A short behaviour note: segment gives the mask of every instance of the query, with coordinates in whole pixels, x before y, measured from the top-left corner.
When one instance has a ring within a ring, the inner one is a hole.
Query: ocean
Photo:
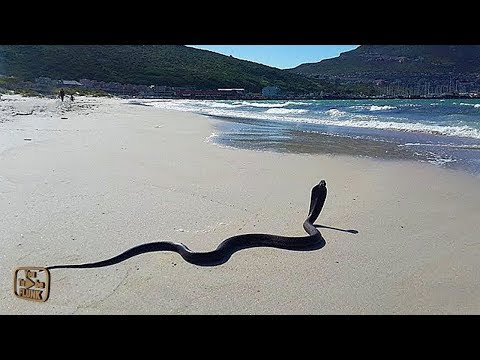
[[[259,150],[302,153],[344,154],[385,159],[410,159],[448,168],[464,170],[476,175],[480,175],[480,99],[389,99],[349,100],[251,101],[185,100],[147,99],[134,102],[161,108],[192,112],[210,116],[215,130],[207,140],[222,146]]]

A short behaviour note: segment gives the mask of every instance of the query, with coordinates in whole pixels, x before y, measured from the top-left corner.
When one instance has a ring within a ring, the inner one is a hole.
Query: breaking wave
[[[480,108],[480,104],[465,103],[461,103],[458,105],[465,106],[471,106],[475,108]]]
[[[265,113],[272,114],[277,114],[281,115],[286,114],[301,114],[306,113],[309,111],[305,109],[295,109],[275,108],[271,108],[267,110],[266,109]]]
[[[334,109],[330,109],[326,111],[326,114],[332,116],[337,116],[346,115],[347,113],[343,111],[333,108]]]
[[[297,123],[307,123],[330,126],[357,128],[366,128],[432,134],[448,136],[465,137],[480,139],[480,128],[452,123],[438,124],[433,124],[429,121],[424,123],[405,118],[393,118],[377,115],[359,114],[351,113],[334,108],[319,108],[319,103],[311,103],[290,101],[282,102],[268,102],[246,101],[225,102],[210,100],[149,100],[143,102],[160,108],[192,112],[212,116],[261,120],[268,120]],[[365,106],[372,111],[385,110],[391,110],[399,107],[384,105],[380,106],[368,104],[354,106]],[[300,105],[304,108],[284,108],[288,106],[293,107]],[[467,104],[479,108],[480,104]],[[309,116],[304,116],[308,112]]]
[[[309,105],[309,103],[301,102],[288,101],[283,103],[269,102],[268,103],[251,101],[243,101],[240,105],[246,106],[262,108],[281,108],[289,106]]]
[[[370,105],[369,111],[380,111],[396,109],[398,108],[395,106],[390,106],[386,105],[384,106],[380,106],[372,105],[371,107]]]
[[[397,109],[397,107],[396,106],[382,105],[384,106],[372,105],[355,105],[348,108],[357,110],[376,111],[381,111]],[[415,104],[406,104],[402,106],[417,107],[417,105]]]
[[[416,132],[448,136],[469,137],[471,138],[480,139],[480,130],[465,125],[463,126],[451,126],[431,125],[418,123],[409,123],[389,121],[367,120],[350,119],[340,120],[320,119],[305,118],[292,120],[302,122],[333,126],[379,129],[384,130],[391,130],[409,132]]]

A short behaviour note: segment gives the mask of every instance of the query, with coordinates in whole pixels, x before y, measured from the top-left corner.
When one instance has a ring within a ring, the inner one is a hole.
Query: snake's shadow
[[[315,224],[313,225],[317,228],[322,228],[335,230],[339,231],[344,232],[355,234],[358,234],[359,232],[358,230],[350,229],[349,230],[345,229],[344,229],[333,227],[323,225],[319,225]]]

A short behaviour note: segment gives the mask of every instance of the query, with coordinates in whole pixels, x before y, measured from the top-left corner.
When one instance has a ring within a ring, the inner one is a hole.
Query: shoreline
[[[382,102],[374,105],[370,102],[327,102],[323,103],[285,102],[260,103],[250,102],[187,101],[151,100],[147,99],[139,102],[163,109],[171,109],[211,116],[215,118],[216,136],[212,140],[220,144],[239,148],[268,149],[278,152],[319,153],[334,153],[358,155],[390,159],[395,158],[402,158],[431,163],[442,167],[460,169],[480,176],[480,134],[475,116],[480,105],[476,103],[421,102]],[[453,114],[460,119],[462,123],[454,123],[452,119]]]
[[[80,98],[62,115],[57,107],[48,110],[49,102],[35,105],[46,109],[42,116],[30,115],[0,124],[0,138],[18,142],[7,150],[0,151],[1,239],[0,275],[7,280],[0,284],[0,313],[5,314],[411,314],[445,314],[480,313],[477,299],[480,295],[477,235],[480,231],[477,217],[480,212],[479,178],[468,174],[409,161],[389,161],[338,155],[308,155],[223,148],[206,142],[213,129],[208,117],[184,112],[129,105],[117,99]],[[209,251],[229,236],[246,233],[268,233],[303,237],[302,223],[307,214],[310,188],[321,179],[326,179],[329,193],[318,224],[346,230],[358,230],[358,235],[331,229],[321,229],[327,245],[310,253],[258,248],[239,251],[224,265],[211,268],[200,268],[184,262],[178,254],[166,253],[144,254],[114,266],[100,269],[61,269],[52,271],[52,293],[47,303],[35,304],[15,298],[10,287],[14,267],[29,265],[43,266],[64,263],[78,263],[104,259],[144,242],[166,240],[185,243],[194,251]],[[28,135],[33,141],[22,141]]]
[[[225,116],[195,114],[200,116],[204,116],[211,122],[212,126],[217,132],[213,132],[209,137],[210,142],[222,148],[226,148],[264,152],[270,152],[280,154],[287,153],[303,155],[348,156],[356,158],[378,161],[397,162],[403,162],[420,163],[426,166],[432,166],[447,170],[456,171],[476,177],[480,179],[480,173],[462,165],[458,165],[455,160],[452,164],[447,159],[437,158],[430,158],[425,155],[421,156],[413,150],[407,153],[404,145],[400,145],[393,143],[384,142],[368,139],[352,138],[334,134],[312,133],[305,133],[297,131],[299,140],[295,142],[281,142],[271,145],[267,145],[261,148],[261,142],[252,147],[247,142],[243,145],[242,140],[234,141],[235,145],[228,145],[228,140],[223,135],[222,126],[219,126],[218,121],[223,122],[238,119]],[[306,141],[309,137],[313,137],[314,141]],[[324,139],[323,143],[319,140]]]

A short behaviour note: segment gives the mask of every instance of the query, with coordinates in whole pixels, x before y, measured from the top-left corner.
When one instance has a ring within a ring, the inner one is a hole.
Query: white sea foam
[[[371,107],[370,105],[369,111],[380,111],[396,109],[398,108],[395,106],[390,106],[386,105],[384,106],[380,106],[372,105]]]
[[[151,104],[157,107],[161,108],[185,111],[195,111],[197,112],[201,109],[205,110],[208,109],[232,109],[249,107],[273,109],[274,108],[282,108],[293,105],[297,106],[302,105],[309,105],[309,103],[288,101],[281,103],[264,103],[266,102],[237,101],[233,103],[222,102],[213,100],[202,100],[176,99],[174,100],[146,100],[148,101],[141,100],[142,102]]]
[[[188,100],[156,100],[147,102],[159,108],[199,113],[201,114],[222,117],[245,118],[261,120],[273,120],[315,124],[333,126],[401,131],[426,133],[450,136],[468,137],[478,139],[480,139],[480,129],[470,127],[466,125],[460,126],[447,126],[428,124],[403,122],[400,118],[398,121],[379,120],[375,115],[360,115],[350,114],[335,108],[330,109],[325,112],[326,116],[322,118],[306,117],[298,113],[274,113],[267,111],[262,112],[245,109],[236,109],[207,106],[208,101]],[[272,107],[273,104],[276,108],[287,106],[297,102],[287,102],[278,104],[260,103],[254,103],[259,107],[263,104]],[[242,104],[249,103],[250,102],[242,102]]]
[[[448,163],[452,162],[456,162],[458,160],[451,158],[445,158],[439,157],[434,159],[428,160],[429,163],[436,165],[440,165],[440,166],[445,164]]]
[[[388,121],[368,120],[360,120],[352,119],[336,121],[321,119],[310,119],[314,121],[305,120],[305,122],[311,122],[325,125],[350,127],[367,128],[402,131],[409,132],[417,132],[451,136],[468,137],[480,139],[480,130],[472,128],[468,126],[451,126],[429,125],[418,123],[408,123]]]
[[[442,144],[422,143],[407,143],[398,145],[400,147],[407,146],[414,146],[435,147],[442,147],[455,149],[455,148],[459,149],[480,150],[480,144]]]
[[[396,109],[398,108],[395,106],[384,105],[382,106],[366,104],[367,105],[357,105],[349,106],[350,109],[354,109],[370,111],[382,111]],[[416,106],[418,105],[412,104],[407,104],[403,106]]]
[[[215,137],[218,137],[218,134],[214,133],[211,133],[211,135],[205,138],[205,142],[209,143],[213,142]]]
[[[286,114],[302,114],[308,112],[308,110],[304,109],[295,109],[275,108],[271,108],[267,110],[266,109],[265,113],[272,114],[277,114],[281,115]]]
[[[447,163],[456,162],[457,160],[450,156],[443,156],[433,153],[430,152],[428,156],[428,162],[435,165],[439,165],[441,166],[447,164]]]
[[[308,103],[298,102],[289,101],[282,103],[266,102],[268,103],[260,102],[243,101],[241,104],[244,106],[258,107],[261,108],[281,108],[286,107],[290,105],[296,105],[294,106],[303,105],[309,105]]]
[[[327,114],[331,116],[339,116],[347,114],[346,112],[333,108],[334,109],[330,109],[326,111],[326,115]]]
[[[465,125],[463,126],[449,126],[433,125],[417,123],[410,123],[391,121],[365,120],[353,117],[347,119],[323,118],[324,119],[300,117],[298,118],[285,118],[279,120],[298,122],[318,124],[322,125],[359,128],[365,128],[400,131],[411,132],[416,132],[433,134],[449,136],[468,137],[480,139],[480,130]]]
[[[471,106],[475,108],[480,108],[480,104],[465,103],[461,103],[458,105],[465,106]]]
[[[205,102],[204,104],[210,107],[215,108],[230,108],[230,109],[234,108],[238,108],[242,106],[241,104],[220,103],[218,102]]]

